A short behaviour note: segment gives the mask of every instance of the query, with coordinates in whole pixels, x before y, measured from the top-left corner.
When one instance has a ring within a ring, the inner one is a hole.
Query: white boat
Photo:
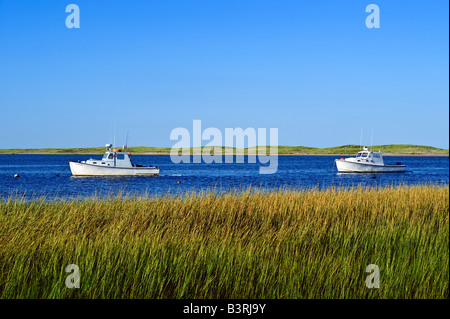
[[[150,166],[136,165],[131,162],[130,156],[130,152],[117,149],[112,149],[112,144],[106,144],[106,152],[101,160],[93,159],[92,158],[86,161],[77,162],[69,161],[69,165],[73,176],[159,176],[159,168],[155,166]]]
[[[385,165],[383,159],[381,151],[376,152],[370,151],[365,146],[362,151],[358,152],[357,156],[355,157],[336,159],[335,162],[338,172],[359,173],[367,173],[390,172],[404,172],[406,167],[402,163],[398,163],[391,165]]]

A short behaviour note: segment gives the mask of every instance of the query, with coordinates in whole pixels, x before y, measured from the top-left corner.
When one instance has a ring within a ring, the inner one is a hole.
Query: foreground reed
[[[0,298],[328,298],[449,298],[449,186],[403,186],[380,189],[308,190],[301,191],[283,190],[275,191],[249,190],[241,192],[187,194],[183,196],[147,197],[113,197],[106,199],[91,198],[83,200],[59,201],[36,200],[29,202],[13,199],[0,202]],[[78,265],[80,272],[80,288],[67,289],[65,267],[70,264]],[[366,267],[370,264],[378,265],[380,272],[380,288],[366,288]]]

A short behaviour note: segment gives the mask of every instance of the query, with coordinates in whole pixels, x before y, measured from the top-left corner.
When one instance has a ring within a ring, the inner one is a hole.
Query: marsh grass
[[[358,188],[296,191],[282,189],[275,191],[248,189],[243,192],[197,192],[159,197],[118,195],[106,199],[97,197],[75,200],[53,200],[37,199],[33,201],[11,198],[0,202],[0,298],[286,298],[449,298],[449,186],[391,186],[379,189]],[[65,266],[76,263],[80,268],[81,288],[67,289]],[[380,268],[380,289],[367,289],[365,267],[374,263]]]

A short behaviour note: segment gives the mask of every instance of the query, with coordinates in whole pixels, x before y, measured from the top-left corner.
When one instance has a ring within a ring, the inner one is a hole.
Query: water
[[[368,187],[405,184],[413,185],[434,183],[449,184],[449,157],[385,157],[385,164],[401,162],[406,165],[407,173],[349,174],[338,174],[333,161],[341,156],[278,156],[278,171],[273,175],[259,175],[259,164],[243,163],[222,164],[190,163],[173,164],[168,155],[132,155],[133,162],[146,165],[154,165],[160,167],[161,176],[155,177],[73,177],[67,164],[69,160],[87,160],[90,155],[0,155],[0,197],[6,198],[11,195],[21,195],[27,198],[39,196],[66,198],[86,197],[95,194],[102,196],[123,192],[133,194],[163,195],[169,192],[173,193],[214,188],[221,190],[245,189],[249,186],[259,186],[272,189],[286,187],[294,189],[319,187],[320,189],[332,186],[340,186],[344,187],[362,185]],[[67,166],[60,176],[54,176]],[[14,174],[19,174],[20,178],[14,178]],[[93,158],[102,158],[94,155]]]

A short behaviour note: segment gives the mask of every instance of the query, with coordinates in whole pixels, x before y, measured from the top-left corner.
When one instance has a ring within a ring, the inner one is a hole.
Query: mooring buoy
[[[15,174],[14,177],[17,178],[21,176],[19,174]]]

